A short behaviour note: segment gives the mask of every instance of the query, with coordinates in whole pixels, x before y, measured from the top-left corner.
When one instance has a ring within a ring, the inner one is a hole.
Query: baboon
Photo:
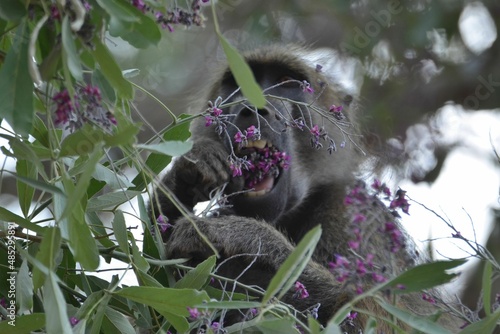
[[[349,251],[348,241],[353,237],[346,228],[349,220],[344,201],[348,187],[356,184],[356,172],[363,159],[356,126],[356,97],[344,91],[322,67],[322,53],[301,47],[288,45],[267,47],[244,53],[244,57],[266,95],[267,105],[258,109],[249,104],[242,95],[234,78],[227,66],[217,73],[208,93],[201,98],[203,105],[197,112],[205,111],[205,116],[194,120],[191,126],[193,149],[176,161],[167,173],[162,182],[189,213],[196,203],[209,198],[211,191],[224,186],[227,203],[220,208],[219,214],[208,217],[192,217],[199,229],[218,250],[222,260],[226,260],[218,273],[231,277],[238,277],[241,282],[266,288],[271,278],[304,235],[318,224],[322,226],[322,235],[311,260],[299,279],[308,291],[309,298],[299,298],[293,290],[285,294],[284,301],[301,311],[320,305],[317,311],[318,320],[323,324],[356,293],[346,288],[327,268],[335,256],[345,256]],[[167,233],[166,247],[170,258],[190,258],[196,263],[214,254],[175,204],[162,191],[157,191],[151,203],[152,218],[165,215],[173,226]],[[370,241],[377,250],[373,261],[389,266],[391,255],[377,227]],[[343,327],[344,332],[355,333],[364,328],[366,318],[361,314]],[[400,267],[390,269],[398,272],[411,263],[414,255],[407,246],[396,261]],[[400,304],[408,304],[410,309],[426,308],[418,298],[402,297]],[[359,306],[377,314],[384,313],[374,302],[362,302]],[[380,331],[389,332],[389,327],[380,322]],[[271,155],[271,164],[260,163]],[[372,211],[384,215],[382,208]],[[381,225],[385,218],[380,218]]]

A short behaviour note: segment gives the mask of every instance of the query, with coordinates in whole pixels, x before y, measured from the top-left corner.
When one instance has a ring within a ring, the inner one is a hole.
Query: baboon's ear
[[[348,57],[341,54],[336,50],[328,48],[319,48],[321,49],[309,50],[303,50],[299,52],[299,54],[308,66],[312,69],[320,72],[327,79],[329,84],[337,85],[347,94],[354,96],[359,96],[360,91],[363,81],[363,76],[362,63],[357,59]]]

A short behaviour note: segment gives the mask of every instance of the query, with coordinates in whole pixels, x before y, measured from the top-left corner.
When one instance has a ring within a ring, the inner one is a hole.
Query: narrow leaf
[[[127,234],[127,230],[124,216],[122,210],[118,210],[115,212],[115,216],[112,222],[113,231],[117,242],[121,250],[129,256],[129,246]]]
[[[486,260],[484,267],[482,279],[483,301],[484,309],[487,316],[491,315],[491,294],[492,280],[491,282],[492,274],[492,265],[490,261]]]
[[[253,74],[250,68],[243,58],[233,46],[221,34],[217,34],[227,58],[229,66],[237,84],[240,87],[243,94],[256,108],[263,108],[266,104],[265,98],[261,89],[257,83]]]
[[[18,180],[17,183],[18,198],[21,210],[25,218],[28,216],[32,201],[34,193],[34,188],[30,186],[25,183]],[[34,179],[37,175],[36,164],[30,163],[23,159],[18,159],[16,163],[16,169],[17,175],[24,177],[28,179]]]
[[[22,314],[26,312],[31,310],[33,306],[33,282],[31,277],[29,271],[26,258],[24,259],[21,265],[18,273],[16,279],[16,301],[18,305],[17,312]]]
[[[75,187],[71,187],[72,191],[70,192],[67,188],[68,199],[66,203],[66,207],[61,217],[65,217],[73,211],[75,207],[83,198],[86,193],[88,188],[97,163],[98,163],[102,156],[102,145],[97,145],[93,153],[89,157],[85,164],[85,168],[79,177],[77,183]]]
[[[111,54],[107,48],[98,38],[94,38],[93,42],[94,46],[94,49],[90,51],[99,65],[102,72],[111,85],[125,98],[130,99],[133,97],[133,90],[132,86],[123,76],[121,70],[115,61]]]
[[[141,271],[146,272],[149,270],[150,266],[141,253],[136,243],[134,238],[131,238],[132,248],[133,264]]]
[[[45,182],[36,180],[12,173],[12,174],[17,180],[37,189],[48,192],[52,194],[64,195],[61,190],[54,186],[46,183]]]
[[[0,220],[3,221],[9,222],[13,222],[24,228],[28,230],[33,231],[39,234],[43,234],[44,232],[44,228],[36,224],[34,224],[27,220],[2,207],[0,207]]]
[[[420,317],[414,314],[400,309],[382,300],[376,299],[377,303],[388,312],[394,316],[412,327],[424,333],[431,334],[451,334],[451,332],[437,324],[423,317]]]
[[[166,312],[162,312],[162,314],[167,320],[176,330],[179,333],[188,333],[189,325],[188,321],[185,317]]]
[[[271,298],[278,294],[278,298],[281,298],[290,288],[298,278],[309,261],[320,238],[321,234],[321,225],[318,225],[307,233],[281,266],[278,271],[270,282],[262,301],[263,304],[267,303]]]
[[[91,212],[96,211],[113,208],[130,200],[142,193],[138,191],[120,191],[113,193],[109,193],[93,198],[88,201],[87,210]]]
[[[45,234],[35,258],[49,270],[53,270],[55,267],[55,259],[59,252],[61,245],[61,236],[59,228],[55,227],[49,227],[45,229]],[[42,272],[39,267],[35,266],[33,268],[33,286],[34,290],[38,290],[42,286],[44,282],[45,276]]]
[[[135,334],[136,332],[130,323],[129,319],[128,319],[121,313],[109,307],[106,307],[105,313],[105,317],[111,322],[116,329],[117,333],[128,334]]]
[[[199,290],[206,284],[210,274],[212,271],[216,263],[216,257],[217,256],[213,255],[198,265],[197,264],[196,268],[190,271],[175,284],[175,288],[190,288]]]
[[[478,333],[485,334],[494,333],[494,330],[497,324],[500,319],[500,308],[493,313],[479,321],[471,324],[467,326],[464,330],[459,333],[462,334],[480,334]]]
[[[167,312],[176,315],[186,317],[189,315],[187,308],[209,300],[207,293],[191,289],[156,288],[158,287],[128,287],[115,292],[115,294],[152,307],[160,312]]]
[[[191,150],[193,143],[190,141],[185,142],[179,141],[170,141],[164,142],[158,144],[154,144],[144,145],[140,144],[136,145],[136,148],[141,149],[147,150],[156,153],[163,154],[171,156],[179,156],[184,154]]]
[[[399,284],[404,285],[405,289],[394,289],[394,293],[407,293],[424,290],[430,288],[446,283],[450,281],[458,275],[456,274],[449,274],[444,271],[460,266],[466,262],[466,260],[459,259],[461,260],[437,261],[420,265],[412,268],[386,283],[380,286],[380,290],[389,287],[393,287]]]
[[[28,46],[30,35],[27,20],[25,18],[19,25],[16,31],[13,44],[6,56],[4,62],[0,68],[0,119],[5,118],[7,122],[11,125],[15,132],[24,136],[29,134],[32,126],[33,112],[33,82],[29,73],[28,58]]]
[[[45,320],[47,333],[71,333],[72,331],[71,326],[68,319],[65,299],[59,287],[54,273],[49,271],[44,287],[44,308],[46,316]]]
[[[134,185],[124,176],[117,173],[120,171],[114,171],[106,167],[101,164],[97,164],[94,172],[91,176],[97,180],[103,181],[112,189],[120,189],[129,187]]]
[[[70,72],[74,78],[78,81],[83,81],[83,75],[80,58],[79,58],[69,20],[69,18],[67,15],[63,18],[62,25],[62,33],[63,57],[64,60],[67,65]]]
[[[259,308],[262,306],[260,302],[240,301],[218,301],[214,302],[209,302],[196,305],[193,306],[199,308],[212,309],[244,309]]]

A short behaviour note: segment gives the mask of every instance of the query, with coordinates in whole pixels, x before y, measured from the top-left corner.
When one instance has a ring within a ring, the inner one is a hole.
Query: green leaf
[[[102,333],[101,328],[102,330],[102,323],[104,318],[104,314],[107,307],[111,298],[111,295],[107,294],[105,294],[98,305],[94,316],[92,320],[92,326],[90,332],[90,334],[98,334]]]
[[[94,49],[90,50],[91,53],[100,66],[100,69],[108,81],[124,98],[129,99],[133,98],[133,90],[132,86],[123,76],[121,70],[115,61],[113,57],[107,48],[98,38],[93,38]]]
[[[45,229],[44,228],[25,219],[2,207],[0,207],[0,221],[11,222],[13,222],[24,228],[28,229],[28,230],[36,232],[38,234],[43,234]]]
[[[64,196],[66,195],[58,188],[52,185],[45,183],[45,182],[25,177],[12,173],[12,174],[17,180],[37,189],[42,190],[48,192],[52,194],[56,194]]]
[[[127,234],[127,229],[124,216],[122,210],[118,210],[115,212],[115,216],[112,222],[113,231],[117,242],[121,250],[128,255],[130,255],[129,250],[129,246]]]
[[[129,187],[134,185],[124,176],[117,173],[120,171],[113,171],[106,167],[101,164],[97,164],[94,172],[91,176],[97,180],[103,181],[112,189],[120,189]]]
[[[88,154],[94,151],[96,144],[104,142],[105,135],[103,131],[92,127],[90,125],[86,125],[80,129],[69,135],[62,141],[61,145],[61,149],[59,157],[74,156],[79,156],[83,155]]]
[[[197,265],[195,269],[191,270],[175,284],[174,288],[191,288],[200,290],[207,282],[210,274],[215,266],[216,262],[216,256],[212,255],[207,259],[198,265]]]
[[[308,319],[308,324],[309,330],[311,334],[319,334],[321,331],[321,326],[319,322],[311,316],[309,314],[307,321]]]
[[[70,25],[69,18],[66,14],[63,19],[62,24],[62,35],[63,55],[63,59],[73,77],[78,81],[83,81],[83,75],[80,58],[79,58],[76,46],[74,41],[74,37]]]
[[[250,68],[243,58],[233,46],[220,34],[218,34],[219,39],[227,58],[229,66],[237,84],[240,87],[243,94],[256,108],[263,108],[267,103],[262,91],[262,90],[257,83],[253,74]]]
[[[110,101],[111,104],[114,104],[116,101],[116,94],[114,89],[106,79],[102,73],[99,69],[95,69],[92,75],[92,80],[93,84],[98,86],[99,87],[104,99]]]
[[[271,318],[269,319],[265,319],[256,323],[256,327],[260,329],[262,333],[269,334],[296,333],[300,333],[298,329],[295,326],[295,321],[290,318]]]
[[[307,233],[281,266],[271,281],[262,300],[263,305],[266,303],[277,294],[279,299],[288,291],[298,278],[308,263],[321,236],[321,225],[318,225]]]
[[[140,22],[139,13],[133,6],[127,6],[126,2],[121,2],[118,0],[96,0],[100,7],[102,8],[111,16],[127,22]]]
[[[146,287],[128,287],[117,291],[114,294],[134,301],[152,307],[161,313],[161,312],[165,312],[180,316],[187,317],[189,314],[187,308],[209,300],[208,295],[203,290],[202,292],[192,289],[178,289],[168,288]]]
[[[128,124],[122,128],[120,128],[117,132],[112,135],[105,135],[104,140],[107,146],[111,147],[123,145],[130,145],[135,143],[137,133],[140,131],[140,124]]]
[[[175,328],[178,333],[188,333],[189,325],[189,324],[186,318],[181,316],[166,312],[162,312],[162,313],[170,324]]]
[[[25,8],[21,2],[17,0],[2,0],[0,3],[0,18],[6,21],[17,22],[28,13]]]
[[[44,304],[46,328],[46,333],[73,333],[68,319],[65,299],[58,285],[55,274],[53,272],[49,272],[44,287]]]
[[[45,313],[34,313],[32,314],[17,316],[14,323],[10,319],[0,322],[0,333],[18,334],[22,334],[31,333],[45,326]],[[15,326],[12,325],[15,323]]]
[[[260,302],[242,301],[217,301],[213,302],[210,302],[194,305],[194,307],[208,309],[244,309],[259,308],[262,306]]]
[[[17,274],[16,281],[16,302],[18,306],[17,312],[22,314],[31,310],[33,306],[33,282],[29,270],[26,259],[24,259]]]
[[[180,141],[170,141],[164,142],[158,144],[154,144],[144,145],[140,144],[136,145],[136,148],[146,150],[157,153],[172,156],[179,156],[184,154],[190,151],[193,145],[191,141],[184,142]]]
[[[459,258],[459,260],[441,261],[437,261],[416,266],[403,273],[397,277],[380,286],[380,290],[389,287],[394,287],[399,284],[404,285],[405,289],[394,289],[393,293],[405,293],[416,292],[434,287],[449,282],[458,275],[456,274],[449,274],[444,271],[460,266],[467,261]]]
[[[141,253],[136,243],[135,238],[131,238],[132,248],[133,263],[138,269],[144,272],[146,272],[149,270],[150,266]]]
[[[61,219],[67,216],[74,210],[76,205],[81,201],[86,194],[88,188],[97,163],[98,163],[102,156],[102,145],[97,145],[93,153],[89,157],[85,164],[85,168],[79,177],[76,186],[69,189],[65,189],[68,196],[65,209],[62,214]],[[73,191],[68,191],[71,189]]]
[[[29,73],[28,58],[28,46],[30,35],[27,20],[23,20],[19,25],[16,31],[13,44],[7,54],[4,62],[0,68],[0,119],[3,118],[11,125],[15,132],[21,135],[26,136],[30,133],[32,125],[33,113],[33,82]]]
[[[67,217],[61,216],[61,210],[65,210],[67,206],[67,200],[56,199],[59,203],[57,204],[56,217],[60,227],[63,236],[67,235],[68,241],[68,245],[76,261],[78,261],[83,268],[87,270],[96,270],[99,264],[99,255],[96,242],[87,223],[83,207],[81,201],[75,203],[72,210],[69,213]],[[63,178],[64,187],[68,194],[75,193],[74,189],[75,185],[70,180]]]
[[[150,18],[141,14],[140,22],[127,22],[112,16],[111,17],[109,25],[109,32],[112,37],[120,37],[136,48],[143,49],[148,47],[157,45],[161,38],[161,33],[158,24]]]
[[[492,265],[490,261],[486,260],[484,267],[482,279],[483,301],[484,309],[487,317],[491,314],[491,290],[492,284],[491,280],[492,276]]]
[[[17,183],[18,198],[21,210],[25,218],[28,216],[32,201],[34,193],[34,188],[30,186],[25,183],[18,180]],[[36,178],[37,174],[36,164],[30,163],[23,159],[18,159],[16,165],[16,169],[17,175],[24,177],[27,179],[32,179]]]
[[[56,265],[55,264],[55,259],[60,251],[61,243],[61,234],[59,228],[55,227],[49,227],[45,229],[45,234],[35,258],[43,265],[50,270],[54,270]],[[43,284],[45,277],[40,268],[34,265],[33,270],[33,289],[38,290]]]
[[[409,325],[413,328],[417,329],[421,332],[429,334],[451,334],[450,331],[431,321],[423,317],[418,316],[413,313],[409,313],[379,299],[376,299],[377,303],[388,312],[397,318]],[[479,333],[478,331],[474,333]]]
[[[116,330],[116,333],[129,334],[136,334],[136,332],[130,323],[129,319],[128,319],[121,313],[109,307],[106,307],[105,313],[105,317],[110,321]],[[104,333],[109,333],[109,330],[105,330]]]
[[[497,325],[497,323],[500,319],[500,308],[493,313],[479,321],[471,324],[467,326],[464,330],[459,333],[462,334],[479,334],[477,333],[485,334],[494,333],[494,330]]]
[[[108,193],[91,199],[88,201],[87,210],[90,212],[113,208],[126,202],[132,199],[136,196],[142,193],[138,191],[130,191],[121,191],[112,193]]]

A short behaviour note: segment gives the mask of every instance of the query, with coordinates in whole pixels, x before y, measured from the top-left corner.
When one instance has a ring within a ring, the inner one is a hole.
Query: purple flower
[[[386,278],[381,274],[374,272],[372,274],[372,279],[377,283],[382,283],[386,281]]]
[[[234,139],[235,143],[242,143],[242,141],[246,140],[246,137],[239,131],[234,135]]]
[[[310,94],[314,93],[314,90],[308,82],[304,80],[301,84],[301,89],[302,87],[303,92],[306,92]]]
[[[211,327],[210,325],[211,329],[215,332],[218,332],[221,328],[222,330],[222,325],[218,322],[214,322],[216,321],[212,322]]]
[[[410,205],[405,197],[406,195],[406,191],[399,189],[396,193],[395,197],[396,198],[391,201],[389,208],[391,209],[400,208],[404,213],[409,214],[409,205]]]
[[[5,297],[2,297],[0,300],[0,306],[1,306],[5,308],[7,308],[7,301]]]
[[[189,313],[191,319],[194,320],[198,319],[201,315],[197,308],[193,308],[187,307],[187,309]]]
[[[168,229],[169,228],[173,226],[167,222],[169,221],[167,217],[163,215],[159,215],[156,222],[161,233],[162,234],[164,234]]]
[[[297,281],[295,284],[295,291],[294,298],[297,298],[304,299],[310,296],[309,295],[309,294],[305,287],[301,282]]]
[[[142,12],[144,13],[146,11],[147,7],[143,0],[132,0],[132,5],[138,9]]]
[[[319,138],[320,134],[320,130],[318,125],[314,125],[311,129],[310,131],[312,135]]]
[[[79,322],[80,320],[75,317],[70,317],[70,319],[69,320],[72,327],[76,326]]]
[[[436,304],[436,300],[432,297],[429,295],[425,293],[424,294],[423,292],[422,297],[423,300],[428,302],[432,304]]]

